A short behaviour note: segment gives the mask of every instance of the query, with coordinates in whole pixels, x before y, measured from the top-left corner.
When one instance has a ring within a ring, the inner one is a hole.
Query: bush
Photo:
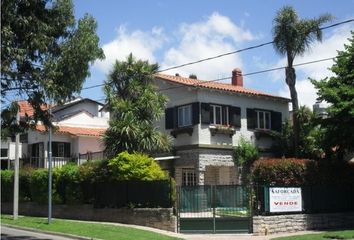
[[[254,183],[262,185],[276,185],[293,186],[305,184],[305,180],[307,165],[311,164],[311,160],[299,159],[261,159],[254,162],[251,172]]]
[[[30,191],[31,197],[33,201],[39,204],[44,204],[48,202],[48,170],[46,169],[37,169],[35,170],[34,170],[30,177]],[[58,195],[56,191],[55,185],[57,180],[56,171],[53,171],[52,178],[52,199],[53,203],[60,203]]]
[[[79,168],[76,164],[72,163],[67,163],[69,164],[66,164],[60,168],[55,169],[55,174],[57,179],[55,184],[56,190],[61,201],[61,203],[66,204],[70,204],[77,203],[81,202],[83,196],[81,186],[79,174]]]
[[[31,201],[32,197],[31,196],[30,184],[31,186],[30,179],[30,178],[33,173],[34,169],[29,167],[25,167],[25,168],[20,169],[19,176],[19,195],[20,201]]]
[[[354,165],[349,163],[339,162],[317,161],[302,159],[261,159],[256,161],[255,161],[252,167],[252,178],[255,183],[261,185],[277,185],[286,186],[309,185],[354,185]]]
[[[82,192],[82,199],[84,203],[93,203],[94,193],[94,183],[99,179],[104,178],[106,178],[101,175],[108,171],[103,171],[103,166],[101,165],[106,165],[108,164],[103,164],[103,161],[89,161],[79,166],[78,171],[79,179]]]
[[[256,160],[259,158],[259,153],[258,149],[255,145],[248,141],[243,138],[241,138],[238,146],[234,148],[233,155],[235,163],[239,166],[243,166],[251,164]]]
[[[165,173],[156,162],[153,158],[151,158],[144,154],[136,153],[130,154],[127,152],[122,152],[115,158],[111,159],[108,163],[108,167],[112,175],[113,180],[145,180],[149,181],[154,180],[162,180],[167,178]]]
[[[1,202],[11,202],[13,199],[13,192],[14,184],[13,180],[14,176],[14,171],[10,170],[1,170]]]

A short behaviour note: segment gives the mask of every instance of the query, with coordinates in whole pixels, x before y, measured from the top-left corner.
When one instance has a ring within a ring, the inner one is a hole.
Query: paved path
[[[37,232],[30,231],[17,229],[8,227],[6,227],[2,225],[1,228],[1,240],[39,240],[37,239],[46,240],[71,240],[74,238],[70,238],[59,236],[48,234]]]

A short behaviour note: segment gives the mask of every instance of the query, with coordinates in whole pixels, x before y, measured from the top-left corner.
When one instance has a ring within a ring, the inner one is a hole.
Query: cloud
[[[318,80],[327,77],[333,76],[333,73],[329,69],[334,63],[333,59],[328,61],[325,61],[296,67],[297,81],[296,86],[300,105],[306,105],[310,108],[315,103],[317,96],[316,91],[308,78],[313,78]],[[349,24],[332,30],[322,42],[316,42],[305,55],[297,58],[294,64],[335,57],[338,50],[340,51],[344,49],[344,44],[348,43],[348,38],[351,38],[350,30],[354,28],[354,24]],[[284,70],[274,72],[270,75],[274,81],[284,81]],[[284,84],[278,93],[282,96],[289,97],[290,95],[288,90],[288,86]],[[277,62],[275,66],[277,67],[286,65],[286,59],[283,58]]]
[[[244,42],[253,40],[255,37],[250,31],[238,26],[229,19],[229,18],[218,13],[213,13],[204,21],[193,23],[185,23],[181,25],[178,31],[175,35],[178,41],[177,45],[167,50],[161,65],[162,69],[170,67],[217,55],[233,51]],[[165,73],[173,74],[178,73],[183,76],[187,76],[192,73],[196,74],[199,79],[204,79],[208,80],[228,76],[230,76],[233,68],[237,67],[242,68],[243,64],[239,55],[234,54],[221,58],[208,61],[185,67],[168,71]]]
[[[101,61],[96,61],[94,66],[106,74],[112,67],[112,66],[116,60],[125,60],[127,56],[131,53],[137,58],[147,60],[152,63],[156,62],[155,52],[162,47],[163,43],[167,41],[162,29],[156,27],[151,30],[146,32],[139,30],[129,32],[124,25],[123,25],[118,28],[117,33],[117,37],[110,42],[103,45],[102,48],[106,56],[105,60]]]

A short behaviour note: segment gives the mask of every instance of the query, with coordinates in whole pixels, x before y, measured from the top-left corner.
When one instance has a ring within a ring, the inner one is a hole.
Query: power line
[[[157,71],[160,72],[162,72],[173,69],[180,68],[186,66],[193,65],[202,62],[206,61],[211,60],[229,55],[230,55],[248,50],[249,50],[261,47],[275,43],[273,42],[275,41],[271,41],[265,43],[253,46],[238,50],[222,54],[216,56],[210,57],[187,63],[179,65],[172,67],[167,68],[162,70]],[[344,24],[354,21],[354,19],[350,19],[348,20],[347,20],[340,22],[324,27],[320,28],[320,30],[322,30],[330,28]],[[316,30],[311,31],[312,32]]]
[[[234,54],[249,50],[250,50],[262,47],[274,43],[274,41],[269,41],[271,42],[268,42],[253,46],[229,52],[211,57],[206,58],[183,64],[171,67],[161,70],[157,71],[158,73],[187,66],[192,65],[203,62],[215,59]],[[352,22],[354,22],[354,19],[349,19],[344,21],[343,21],[330,25],[320,28],[320,30],[323,30],[338,26],[344,24]],[[82,88],[81,90],[85,90],[93,88],[98,87],[104,86],[104,84],[97,84],[99,85],[95,85]],[[269,71],[281,69],[282,68],[277,68],[279,69],[273,69],[265,70],[262,72],[267,72]],[[252,75],[250,72],[248,75]],[[252,73],[255,74],[257,73]]]
[[[259,74],[267,72],[269,72],[284,69],[287,67],[285,66],[281,67],[278,67],[264,70],[247,73],[246,74],[242,74],[239,76],[247,76]],[[216,82],[224,80],[231,79],[232,75],[228,77],[220,78],[208,81],[203,81],[190,85],[190,86],[195,87],[202,86],[200,85],[206,84],[212,82]],[[316,60],[305,62],[292,65],[295,66],[293,67],[306,65],[320,62],[332,60],[338,57],[330,57],[332,58],[327,58]],[[169,90],[174,89],[185,87],[184,85],[182,86],[176,86],[163,89],[159,89],[159,91],[165,91]]]

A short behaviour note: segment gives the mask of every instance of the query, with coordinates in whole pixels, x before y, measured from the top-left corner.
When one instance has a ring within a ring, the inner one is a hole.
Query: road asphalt
[[[74,238],[70,238],[44,233],[30,231],[19,229],[12,228],[1,225],[1,240],[35,240],[39,239],[44,240],[71,240]]]

